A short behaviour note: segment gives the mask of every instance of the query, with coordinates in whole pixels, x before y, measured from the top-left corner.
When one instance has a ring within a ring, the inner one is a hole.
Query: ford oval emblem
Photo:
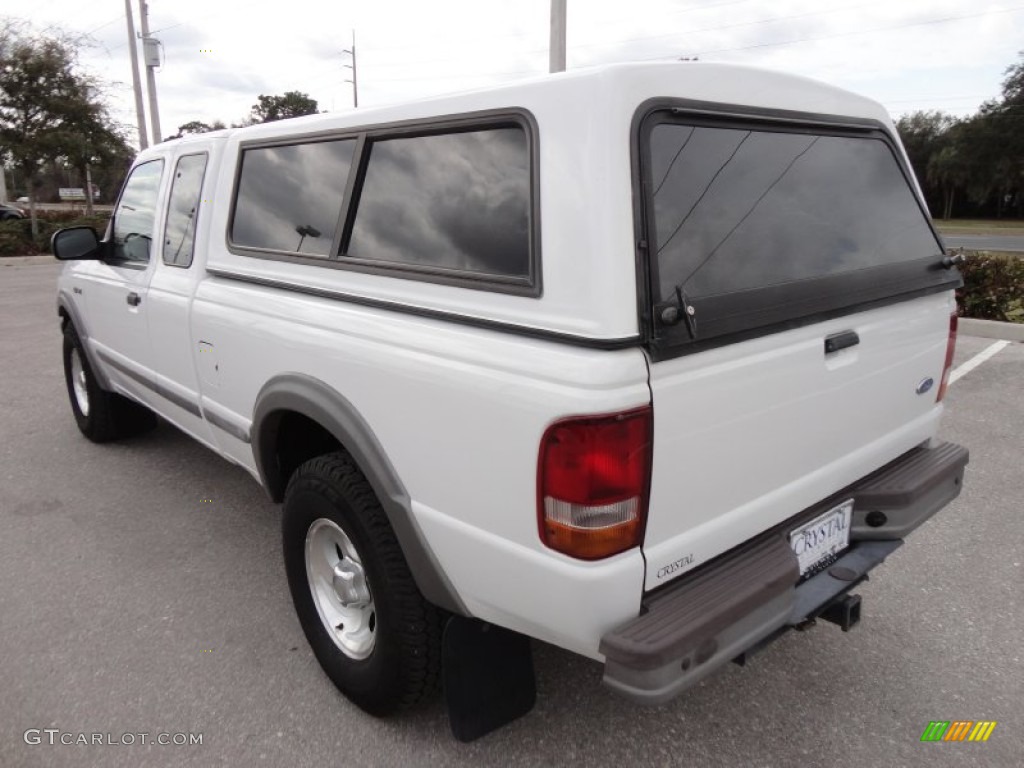
[[[922,380],[917,386],[915,391],[919,395],[927,393],[932,387],[934,383],[933,378],[929,377]]]

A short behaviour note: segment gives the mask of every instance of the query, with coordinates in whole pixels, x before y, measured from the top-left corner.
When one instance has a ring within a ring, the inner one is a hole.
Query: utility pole
[[[343,53],[347,53],[351,55],[351,59],[352,63],[343,65],[344,67],[352,70],[352,78],[344,81],[351,82],[353,87],[353,105],[356,109],[358,105],[357,66],[356,56],[355,33],[353,28],[352,33],[352,42],[351,49],[343,49]]]
[[[550,72],[561,72],[566,70],[566,42],[567,20],[567,0],[551,0],[550,58]]]
[[[86,163],[85,168],[85,176],[86,186],[85,190],[86,202],[86,214],[90,216],[94,215],[94,210],[93,185],[92,181],[91,168],[90,164]]]
[[[148,146],[148,142],[140,79],[138,71],[138,57],[131,4],[131,0],[125,0],[125,11],[128,31],[130,56],[132,67],[132,75],[139,137],[140,149],[145,150]]]
[[[150,37],[148,18],[148,6],[145,0],[139,0],[139,7],[141,31],[143,46],[144,63],[146,68],[147,84],[153,140],[154,144],[162,142],[158,105],[157,99],[154,69],[159,65],[159,44],[157,40]]]

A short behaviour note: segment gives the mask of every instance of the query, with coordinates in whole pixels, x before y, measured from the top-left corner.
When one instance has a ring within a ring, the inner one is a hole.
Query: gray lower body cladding
[[[617,692],[642,703],[660,704],[674,697],[725,663],[741,656],[789,628],[819,615],[866,578],[868,573],[901,545],[903,537],[959,495],[969,452],[949,442],[930,447],[915,449],[833,497],[759,537],[744,544],[645,598],[639,616],[603,636],[599,651],[606,656],[604,683]],[[830,508],[840,499],[855,498],[850,547],[825,570],[801,582],[797,558],[788,544],[787,531]]]

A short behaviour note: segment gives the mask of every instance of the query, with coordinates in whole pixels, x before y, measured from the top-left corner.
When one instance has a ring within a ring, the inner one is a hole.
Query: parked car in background
[[[9,203],[0,203],[0,220],[24,219],[27,213],[22,209]]]

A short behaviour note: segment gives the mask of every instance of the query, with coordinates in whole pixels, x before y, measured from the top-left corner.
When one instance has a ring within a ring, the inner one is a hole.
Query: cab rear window
[[[676,343],[688,343],[832,311],[948,282],[951,272],[935,269],[943,250],[890,144],[879,130],[845,135],[799,128],[657,119],[645,130],[645,182],[649,246],[650,290],[657,337]]]

